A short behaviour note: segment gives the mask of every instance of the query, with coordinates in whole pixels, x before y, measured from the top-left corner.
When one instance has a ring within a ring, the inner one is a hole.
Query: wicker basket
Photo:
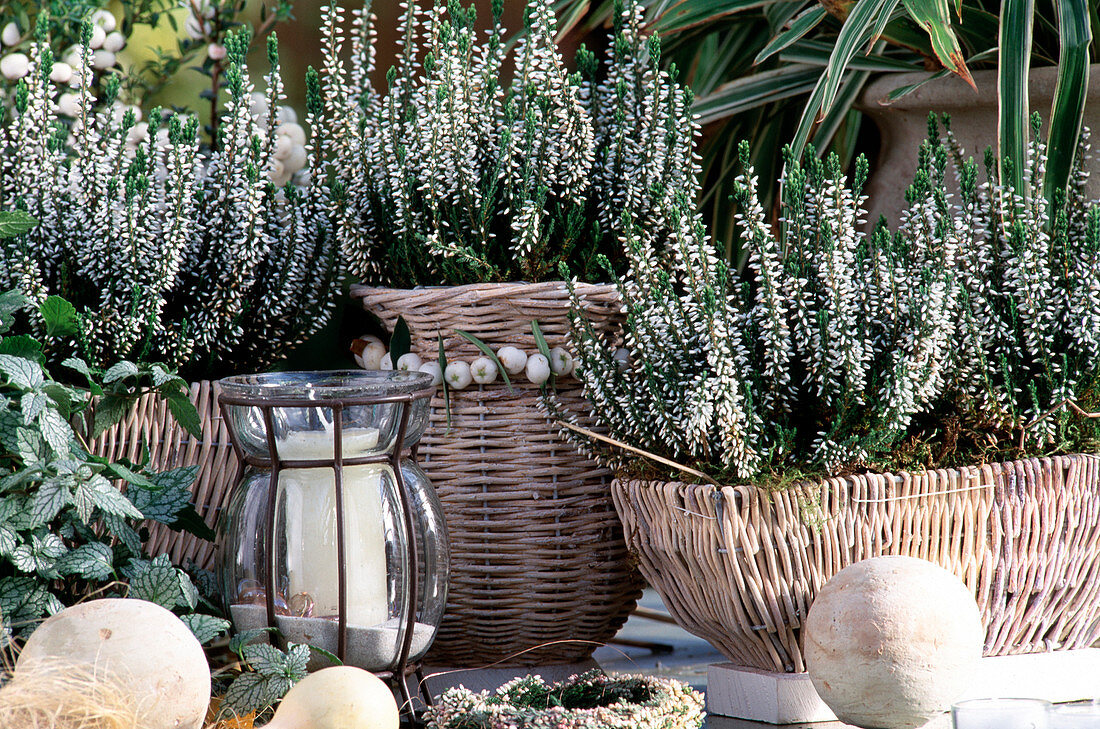
[[[195,507],[206,523],[212,527],[225,504],[237,473],[237,460],[230,443],[217,403],[217,386],[208,380],[190,385],[190,395],[198,410],[202,426],[202,440],[196,440],[176,423],[163,400],[153,395],[144,395],[123,420],[103,433],[91,443],[92,451],[106,458],[139,460],[143,445],[149,448],[149,466],[156,471],[197,464],[201,467],[192,490]],[[163,525],[153,523],[145,546],[148,554],[168,553],[174,563],[182,565],[192,562],[205,569],[212,569],[215,545],[190,534],[172,531]]]
[[[914,474],[850,476],[768,493],[750,486],[718,488],[709,486],[631,481],[615,482],[612,492],[632,551],[638,555],[642,573],[660,593],[673,616],[686,629],[708,640],[735,664],[771,671],[805,671],[799,628],[818,589],[836,572],[853,562],[880,555],[907,555],[930,560],[957,574],[975,594],[986,628],[985,654],[998,655],[1090,647],[1100,636],[1100,457],[1071,455]]]
[[[562,442],[540,407],[538,389],[521,377],[513,378],[513,393],[501,383],[451,392],[451,431],[442,397],[432,399],[431,425],[420,446],[419,457],[443,502],[451,548],[451,574],[446,615],[428,659],[432,664],[470,668],[504,660],[501,665],[542,665],[576,661],[588,656],[598,643],[610,639],[629,615],[640,592],[639,577],[630,560],[610,495],[610,473],[578,455],[572,445]],[[528,352],[536,351],[530,321],[537,320],[551,347],[565,343],[569,328],[567,294],[562,283],[498,284],[407,290],[354,287],[351,293],[390,327],[402,315],[411,330],[413,350],[425,359],[438,357],[438,335],[442,334],[448,358],[472,360],[482,354],[453,331],[467,330],[494,348],[510,343]],[[593,322],[610,334],[617,329],[620,314],[617,296],[611,286],[582,286]],[[565,378],[558,383],[558,398],[574,412],[587,409],[578,381]]]

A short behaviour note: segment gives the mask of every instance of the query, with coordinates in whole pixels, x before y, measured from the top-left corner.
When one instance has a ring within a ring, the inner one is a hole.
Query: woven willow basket
[[[139,460],[143,445],[149,449],[149,467],[157,471],[199,464],[199,472],[192,490],[194,506],[207,524],[212,527],[226,503],[237,474],[237,460],[230,443],[217,403],[217,386],[208,380],[190,385],[190,396],[198,411],[202,427],[202,439],[195,439],[176,423],[163,400],[151,395],[142,396],[128,415],[119,423],[104,432],[90,444],[93,452],[111,459],[125,458],[135,461]],[[175,564],[185,565],[190,561],[205,569],[213,568],[215,544],[189,534],[173,531],[162,525],[153,523],[145,546],[148,555],[167,553]]]
[[[616,633],[633,609],[641,589],[610,496],[610,474],[563,443],[540,407],[540,393],[522,375],[512,378],[512,393],[501,382],[450,393],[451,429],[441,394],[433,399],[430,426],[419,447],[419,458],[442,500],[452,550],[447,612],[427,660],[436,666],[475,667],[503,660],[502,665],[541,665],[579,661]],[[537,319],[550,347],[564,345],[568,334],[568,297],[563,283],[490,284],[405,290],[353,286],[352,293],[390,328],[403,315],[412,333],[412,348],[425,360],[438,358],[438,334],[443,336],[447,358],[470,361],[482,354],[454,331],[471,332],[494,349],[509,343],[529,353],[537,351],[530,324]],[[620,314],[617,294],[611,286],[580,286],[594,324],[610,335],[617,330]],[[579,383],[570,377],[558,380],[558,398],[575,413],[588,409]]]
[[[974,593],[986,628],[985,654],[1000,655],[1090,647],[1100,636],[1100,458],[1089,455],[1069,455],[915,474],[849,476],[768,493],[750,486],[716,488],[711,486],[617,480],[612,489],[631,550],[639,556],[641,572],[660,593],[674,618],[686,629],[708,640],[735,664],[771,671],[804,672],[800,626],[816,593],[833,574],[853,562],[880,555],[907,555],[932,561],[957,574]]]

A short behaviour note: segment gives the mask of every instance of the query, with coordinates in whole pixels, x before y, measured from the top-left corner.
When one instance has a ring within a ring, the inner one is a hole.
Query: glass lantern
[[[409,699],[405,677],[419,673],[419,663],[435,636],[446,602],[449,553],[441,505],[427,477],[414,461],[416,445],[427,425],[429,400],[434,390],[427,373],[356,371],[270,373],[221,379],[220,406],[243,469],[218,529],[220,591],[237,631],[274,626],[285,640],[326,649],[345,662],[392,680],[405,702]]]

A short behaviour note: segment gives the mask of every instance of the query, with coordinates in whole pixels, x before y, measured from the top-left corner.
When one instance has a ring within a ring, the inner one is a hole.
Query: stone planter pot
[[[714,644],[735,665],[775,672],[805,672],[802,633],[809,607],[820,588],[842,568],[864,559],[885,555],[905,555],[932,561],[959,576],[976,597],[985,630],[984,654],[1002,655],[1088,648],[1100,637],[1100,456],[1077,454],[928,472],[845,476],[768,492],[752,486],[723,487],[640,481],[615,481],[613,495],[631,551],[638,557],[640,569],[682,627]]]
[[[442,501],[451,549],[449,592],[443,622],[426,660],[429,665],[450,667],[531,666],[578,662],[588,657],[596,645],[611,639],[632,611],[642,588],[628,552],[610,494],[611,474],[564,442],[543,409],[541,391],[521,374],[513,377],[511,390],[502,381],[450,391],[449,409],[441,388],[431,403],[430,425],[419,445],[418,458]],[[454,331],[468,331],[494,349],[510,344],[530,353],[537,350],[530,322],[537,319],[550,347],[567,345],[569,298],[563,282],[482,284],[403,290],[354,286],[351,293],[390,328],[403,316],[410,328],[412,349],[426,361],[437,360],[440,335],[449,360],[471,361],[482,353]],[[589,312],[599,331],[612,335],[621,323],[619,296],[613,286],[579,285]],[[572,411],[584,413],[588,407],[579,381],[565,377],[557,383],[557,400]]]
[[[904,194],[915,173],[919,146],[927,136],[929,113],[950,114],[953,131],[966,153],[980,163],[988,146],[996,150],[998,117],[996,72],[991,70],[973,73],[977,92],[955,76],[934,80],[888,106],[884,101],[893,89],[919,82],[928,76],[922,73],[890,74],[882,76],[866,87],[856,106],[875,122],[881,134],[881,145],[874,169],[866,187],[869,222],[873,224],[884,214],[892,226],[897,224],[899,212],[905,207]],[[1057,77],[1057,69],[1052,66],[1031,69],[1029,87],[1031,111],[1038,111],[1046,124],[1048,120]],[[1091,70],[1084,125],[1100,133],[1100,64],[1093,64]],[[1089,183],[1090,196],[1100,199],[1100,162],[1095,158],[1089,163],[1093,173]]]

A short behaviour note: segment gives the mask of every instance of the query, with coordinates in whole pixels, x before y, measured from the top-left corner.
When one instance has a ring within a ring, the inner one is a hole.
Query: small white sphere
[[[288,105],[283,105],[278,108],[277,113],[277,119],[282,124],[297,123],[298,117],[294,108]]]
[[[79,96],[74,93],[67,92],[60,95],[57,102],[59,112],[67,116],[74,117],[78,116],[80,112],[80,103]]]
[[[285,160],[290,157],[295,145],[292,139],[287,134],[279,133],[276,137],[273,154],[276,159]]]
[[[169,130],[165,128],[158,129],[156,136],[156,145],[158,149],[167,149],[170,145]]]
[[[255,91],[249,95],[250,103],[250,111],[253,116],[259,118],[266,116],[267,108],[267,99],[265,94],[261,92]]]
[[[410,352],[399,357],[396,365],[396,369],[402,371],[418,371],[423,362],[421,358],[415,353]]]
[[[471,374],[474,382],[478,384],[490,384],[496,380],[498,375],[498,370],[497,366],[492,360],[487,357],[479,357],[472,362],[470,366]]]
[[[306,141],[306,135],[303,127],[295,122],[279,124],[278,132],[289,137],[296,144],[304,145]]]
[[[374,343],[383,344],[382,340],[377,336],[367,334],[369,335],[361,335],[358,339],[368,344]]]
[[[216,61],[224,60],[227,55],[227,50],[224,45],[216,43],[210,43],[207,47],[207,54],[210,59]]]
[[[54,63],[51,69],[50,76],[51,81],[57,84],[68,84],[71,80],[73,76],[73,69],[71,65],[62,61]]]
[[[19,43],[21,39],[21,33],[19,27],[15,22],[8,22],[0,33],[0,41],[6,46],[13,46]]]
[[[527,360],[525,368],[525,372],[528,379],[532,384],[538,385],[542,385],[549,379],[551,372],[550,364],[547,358],[539,352],[530,356]]]
[[[289,173],[286,169],[285,164],[280,159],[272,159],[270,170],[270,178],[277,184],[281,184],[278,182],[282,179],[285,185],[285,179],[289,178]]]
[[[418,370],[419,371],[431,375],[432,379],[431,386],[437,386],[443,382],[443,374],[439,365],[437,362],[432,361],[422,363]]]
[[[305,147],[297,143],[292,149],[289,157],[284,162],[287,169],[293,173],[303,169],[308,161],[308,156]]]
[[[382,371],[392,371],[394,367],[390,353],[386,353],[381,356],[379,364],[379,369]]]
[[[213,18],[216,13],[216,4],[217,0],[195,0],[193,6],[191,0],[183,0],[184,5],[192,10],[197,9],[202,16],[206,18]]]
[[[116,31],[108,34],[105,39],[102,48],[107,51],[117,53],[125,47],[126,43],[126,37],[121,33]]]
[[[115,54],[109,51],[103,50],[98,50],[93,53],[91,65],[94,69],[103,71],[112,68],[116,63],[117,58]]]
[[[127,132],[127,144],[134,147],[138,146],[148,139],[148,128],[149,126],[147,122],[139,122]]]
[[[111,598],[88,601],[65,609],[47,619],[32,633],[19,656],[14,673],[17,678],[22,671],[32,676],[36,665],[64,663],[117,677],[144,714],[143,729],[201,729],[209,703],[211,686],[210,673],[202,646],[180,619],[164,608],[144,600]]]
[[[523,371],[527,363],[528,357],[523,351],[513,346],[503,346],[497,350],[497,356],[507,373],[511,375],[516,375]]]
[[[811,606],[804,627],[805,658],[809,675],[820,697],[844,723],[878,729],[916,729],[946,710],[967,688],[977,672],[985,635],[979,610],[971,591],[955,575],[929,561],[903,556],[885,556],[860,561],[841,570],[822,587]]]
[[[619,371],[624,371],[628,369],[630,365],[630,352],[625,348],[617,348],[613,354],[613,358]]]
[[[192,14],[187,17],[184,24],[186,33],[188,37],[194,40],[198,40],[208,37],[213,29],[212,25],[199,19]]]
[[[74,69],[74,81],[77,80],[75,70],[82,62],[82,49],[76,46],[73,46],[66,50],[61,57],[63,62],[67,64]]]
[[[556,375],[564,377],[569,375],[573,372],[574,366],[574,361],[571,354],[565,349],[561,347],[556,347],[550,351],[550,364],[552,372]]]
[[[117,25],[117,21],[114,15],[110,11],[103,9],[99,9],[93,13],[90,17],[91,22],[95,25],[101,27],[105,32],[110,33],[116,29]]]
[[[461,361],[456,361],[447,365],[444,375],[445,380],[450,388],[458,390],[466,389],[473,381],[471,369],[468,363]]]
[[[92,28],[92,33],[88,45],[93,50],[100,49],[106,40],[107,34],[103,27],[97,25]]]
[[[360,355],[362,359],[364,368],[370,370],[377,370],[381,368],[381,362],[386,353],[386,348],[379,340],[369,342]],[[388,361],[388,356],[385,357]]]
[[[28,57],[22,53],[11,53],[4,56],[0,61],[0,72],[6,79],[15,80],[22,78],[28,74],[30,69],[30,63]]]

